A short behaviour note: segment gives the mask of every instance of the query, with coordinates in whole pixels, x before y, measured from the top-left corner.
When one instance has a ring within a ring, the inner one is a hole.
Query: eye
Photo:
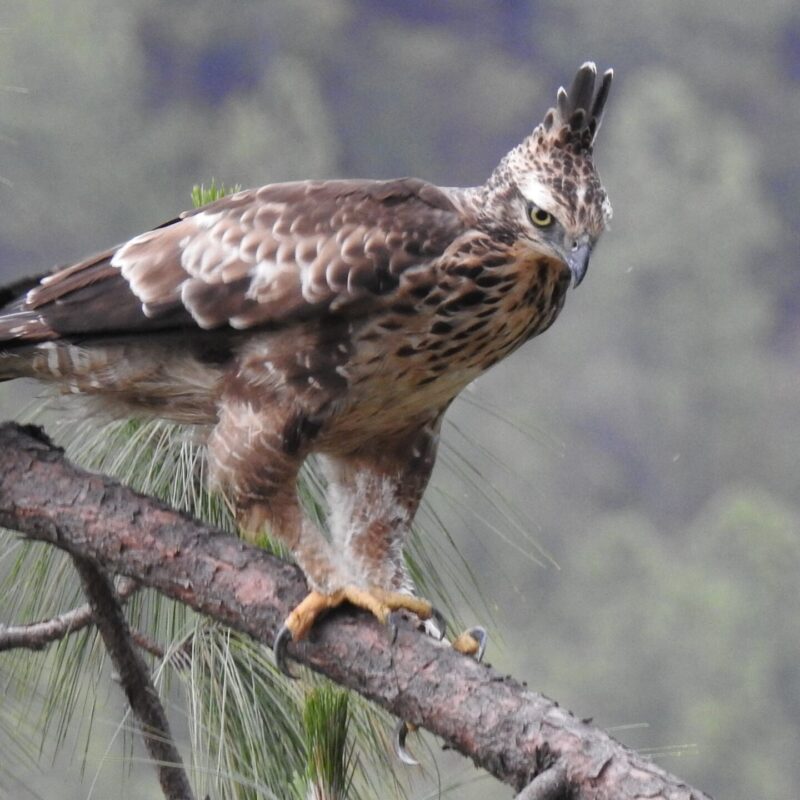
[[[547,228],[554,224],[555,220],[553,216],[543,209],[533,204],[531,204],[529,208],[529,218],[534,225],[541,228]]]

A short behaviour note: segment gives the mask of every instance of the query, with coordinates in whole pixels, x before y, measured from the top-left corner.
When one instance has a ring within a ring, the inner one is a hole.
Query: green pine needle
[[[307,792],[303,791],[297,800],[345,800],[349,798],[354,768],[353,748],[348,736],[350,724],[349,693],[328,684],[321,684],[310,691],[306,697],[303,713],[307,752],[307,761],[304,781]]]
[[[229,195],[241,191],[241,186],[237,184],[231,187],[227,187],[222,183],[216,185],[216,181],[213,177],[208,187],[203,184],[197,184],[193,186],[191,193],[191,198],[195,209],[208,204]]]

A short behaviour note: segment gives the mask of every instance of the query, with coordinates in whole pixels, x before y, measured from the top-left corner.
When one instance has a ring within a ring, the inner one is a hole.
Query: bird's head
[[[578,285],[585,275],[592,249],[611,218],[611,206],[592,161],[593,144],[601,122],[613,75],[612,69],[607,71],[598,84],[595,64],[587,61],[578,71],[569,91],[559,88],[555,107],[548,110],[542,123],[501,161],[484,188],[484,219],[502,220],[503,227],[512,231],[516,240],[534,251],[560,260],[570,268],[574,286]]]

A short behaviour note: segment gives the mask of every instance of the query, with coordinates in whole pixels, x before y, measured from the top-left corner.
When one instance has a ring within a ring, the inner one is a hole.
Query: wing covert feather
[[[330,181],[275,184],[231,195],[134,238],[119,247],[50,274],[0,314],[15,313],[17,334],[9,334],[0,324],[0,338],[54,338],[60,335],[89,335],[102,332],[137,333],[172,327],[197,326],[206,330],[226,326],[241,329],[282,324],[324,312],[345,313],[350,305],[367,314],[370,299],[390,294],[398,286],[401,273],[438,257],[465,228],[464,218],[446,191],[414,178],[391,181]],[[26,325],[19,324],[19,314],[26,315]]]

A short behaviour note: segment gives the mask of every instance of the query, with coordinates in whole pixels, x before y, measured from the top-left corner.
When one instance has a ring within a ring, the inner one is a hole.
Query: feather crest
[[[613,69],[608,69],[597,84],[597,68],[593,62],[585,62],[577,72],[569,90],[561,86],[557,93],[555,106],[548,110],[540,129],[544,137],[554,146],[569,147],[576,151],[590,152],[600,126],[613,77]]]

